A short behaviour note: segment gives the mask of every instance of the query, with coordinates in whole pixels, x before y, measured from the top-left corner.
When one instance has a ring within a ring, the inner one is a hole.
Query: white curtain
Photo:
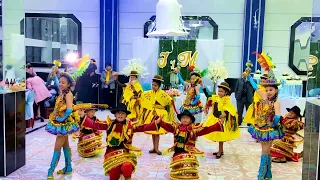
[[[143,64],[147,67],[149,75],[146,77],[140,80],[141,83],[151,83],[152,78],[158,71],[158,67],[157,62],[159,54],[159,39],[151,38],[146,38],[136,37],[138,38],[133,38],[133,44],[132,42],[133,48],[133,58],[140,59]]]

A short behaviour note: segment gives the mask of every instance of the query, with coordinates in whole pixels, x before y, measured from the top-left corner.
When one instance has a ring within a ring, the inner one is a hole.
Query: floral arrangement
[[[225,66],[223,61],[218,61],[214,63],[215,62],[210,61],[207,70],[207,74],[206,76],[212,80],[215,84],[220,79],[224,79],[228,78],[228,72]]]
[[[131,58],[133,59],[130,59],[127,65],[123,70],[122,72],[126,75],[129,76],[130,72],[132,71],[136,71],[139,75],[142,78],[146,77],[148,75],[147,68],[147,67],[143,65],[143,62],[142,64],[140,59]]]
[[[174,97],[180,96],[180,93],[178,89],[170,89],[165,91],[169,96]]]

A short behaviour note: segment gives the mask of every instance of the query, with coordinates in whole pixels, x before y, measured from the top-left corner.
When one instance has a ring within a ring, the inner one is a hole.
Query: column
[[[100,63],[100,73],[104,68],[106,63],[110,63],[112,66],[114,70],[118,70],[118,52],[119,40],[118,36],[119,26],[118,21],[119,23],[119,0],[100,0]]]
[[[257,63],[257,59],[256,55],[253,55],[252,52],[256,51],[260,53],[261,53],[263,45],[264,20],[265,14],[265,4],[266,0],[246,0],[245,6],[244,23],[243,49],[242,64],[242,73],[245,69],[247,60],[251,60],[253,64],[252,72],[253,70],[253,72],[258,69],[261,69],[260,65]]]
[[[25,123],[25,91],[19,91],[15,92],[8,90],[0,90],[0,176],[6,176],[25,165],[26,161],[25,144],[25,132],[26,128]],[[3,59],[1,59],[3,64],[3,80],[10,79],[16,80],[25,78],[25,54],[24,35],[21,35],[23,31],[20,27],[20,23],[24,18],[24,0],[2,0],[2,7],[3,26],[0,27],[3,31]]]

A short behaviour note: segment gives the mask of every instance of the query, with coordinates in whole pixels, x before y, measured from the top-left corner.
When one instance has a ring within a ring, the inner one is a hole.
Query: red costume
[[[128,120],[123,122],[118,122],[116,119],[112,120],[108,118],[106,122],[98,121],[93,121],[88,118],[84,121],[83,126],[91,128],[97,130],[106,130],[107,134],[107,148],[104,157],[104,161],[103,165],[105,174],[110,176],[110,180],[118,180],[122,174],[126,179],[131,179],[131,176],[135,169],[137,162],[136,153],[141,154],[141,150],[133,146],[132,147],[132,142],[133,134],[137,132],[154,131],[158,129],[155,121],[149,124],[143,125],[139,125]]]
[[[299,156],[299,154],[294,152],[294,146],[295,148],[297,142],[294,137],[295,134],[304,127],[304,123],[302,121],[301,122],[299,117],[294,119],[290,119],[286,117],[282,120],[282,124],[284,128],[285,135],[281,140],[277,140],[273,141],[272,146],[270,150],[271,156],[275,158],[279,158],[279,162],[285,162],[286,160],[290,160],[296,162],[298,162]],[[300,142],[297,143],[301,143],[301,140]],[[282,161],[280,160],[283,159]]]
[[[174,151],[174,154],[172,158],[172,161],[170,165],[171,170],[170,175],[170,179],[174,180],[189,179],[199,179],[198,172],[197,168],[199,164],[196,155],[203,155],[203,152],[200,152],[195,146],[196,140],[198,136],[202,136],[210,133],[214,131],[223,131],[223,125],[219,122],[211,126],[204,127],[199,123],[187,125],[178,124],[178,123],[171,124],[161,121],[160,126],[168,132],[174,133],[174,146],[167,151]]]

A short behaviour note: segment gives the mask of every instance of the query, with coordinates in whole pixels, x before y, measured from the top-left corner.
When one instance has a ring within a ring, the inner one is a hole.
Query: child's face
[[[127,114],[125,112],[119,111],[120,112],[116,112],[115,116],[118,122],[122,122],[126,120]]]
[[[287,116],[288,118],[293,119],[298,117],[296,113],[292,111],[290,111]]]
[[[185,115],[181,117],[181,124],[183,125],[187,125],[191,124],[192,121],[190,117]]]
[[[79,109],[78,112],[78,113],[80,117],[84,117],[85,115],[85,111],[83,109]]]
[[[93,118],[95,115],[96,110],[90,110],[86,112],[86,113],[89,118]]]
[[[218,96],[221,97],[225,96],[226,94],[225,90],[222,88],[218,88]]]
[[[195,84],[196,80],[197,80],[197,76],[193,75],[190,77],[190,80],[191,84]]]

